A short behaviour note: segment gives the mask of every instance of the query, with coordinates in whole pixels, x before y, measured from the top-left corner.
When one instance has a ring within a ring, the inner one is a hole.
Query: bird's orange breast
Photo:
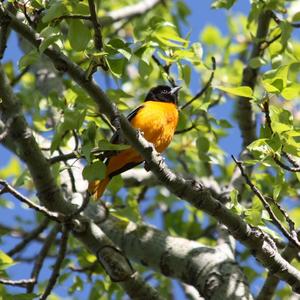
[[[143,107],[139,110],[137,114],[131,121],[132,126],[138,129],[143,133],[146,140],[152,143],[157,151],[160,152],[164,151],[171,141],[175,132],[177,126],[178,120],[178,110],[175,104],[171,103],[152,101],[147,101],[143,103]]]

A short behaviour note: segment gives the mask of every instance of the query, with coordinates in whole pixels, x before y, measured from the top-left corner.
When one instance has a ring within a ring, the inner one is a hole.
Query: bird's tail
[[[89,183],[89,185],[88,189],[91,194],[95,199],[99,199],[105,191],[106,187],[110,181],[110,179],[111,178],[107,177],[101,180],[97,180]]]

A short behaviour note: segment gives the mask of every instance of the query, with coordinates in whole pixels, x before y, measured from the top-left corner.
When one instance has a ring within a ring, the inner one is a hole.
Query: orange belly
[[[158,152],[163,152],[170,143],[172,139],[177,126],[178,120],[178,111],[176,105],[172,103],[167,103],[152,101],[148,101],[143,104],[144,106],[138,113],[131,121],[132,126],[140,130],[144,135],[145,139],[153,144],[155,148]]]
[[[155,149],[159,152],[163,152],[171,142],[177,126],[178,120],[178,111],[176,105],[172,103],[159,102],[153,101],[148,101],[143,103],[143,107],[138,112],[131,121],[132,126],[143,133],[145,139],[154,145]],[[135,149],[130,148],[120,151],[109,159],[106,171],[106,176],[103,180],[90,183],[89,188],[90,192],[94,195],[96,199],[100,198],[111,178],[115,175],[123,172],[131,168],[135,165],[142,162],[144,159]]]

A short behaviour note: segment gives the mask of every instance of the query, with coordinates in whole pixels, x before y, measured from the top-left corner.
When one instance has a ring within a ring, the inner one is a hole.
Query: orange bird
[[[152,88],[147,95],[143,104],[138,107],[128,115],[128,119],[133,127],[139,130],[143,133],[145,139],[154,145],[155,149],[159,152],[163,152],[168,146],[172,139],[176,129],[178,121],[178,92],[181,87],[171,87],[163,85],[159,85],[159,86]],[[97,199],[101,197],[104,192],[106,187],[111,179],[115,176],[132,168],[143,162],[143,158],[134,148],[130,147],[128,149],[116,152],[105,160],[106,167],[106,175],[104,179],[90,182],[89,187],[89,192]],[[121,139],[118,130],[113,136],[111,142],[115,144],[121,143]]]

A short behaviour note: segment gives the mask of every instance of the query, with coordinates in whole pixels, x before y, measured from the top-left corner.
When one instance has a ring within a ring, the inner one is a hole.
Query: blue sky
[[[250,6],[249,1],[241,0],[234,6],[232,12],[228,12],[224,10],[211,10],[210,8],[211,0],[186,0],[186,2],[191,9],[192,13],[188,19],[189,23],[188,27],[183,28],[184,33],[191,31],[191,42],[199,41],[199,37],[201,32],[206,25],[211,24],[218,27],[221,32],[225,34],[228,32],[226,22],[226,16],[228,13],[236,13],[240,12],[244,13],[248,11]],[[229,120],[235,126],[230,131],[229,136],[221,140],[221,147],[230,155],[239,153],[240,149],[240,134],[235,123],[232,122],[233,101],[229,101],[222,105],[216,107],[211,111],[215,117]],[[18,49],[16,34],[12,34],[9,42],[4,61],[12,60],[17,65],[18,60],[22,54]],[[4,209],[0,207],[0,214],[6,216],[5,223],[9,225],[13,225],[13,216],[22,209],[22,216],[30,218],[31,214],[29,210],[21,208],[19,204],[12,200],[17,205],[18,209],[14,211],[15,210]],[[20,268],[17,266],[12,269],[11,275],[16,279],[29,277],[29,269]],[[7,164],[11,156],[7,150],[5,150],[0,144],[0,168]],[[199,83],[198,78],[194,80],[192,80],[191,89],[195,94],[199,89]],[[180,289],[176,288],[177,299],[184,299]],[[62,288],[58,292],[65,297],[67,296],[66,290]],[[15,239],[8,239],[11,244],[8,248],[12,248],[12,243],[16,241]],[[42,275],[47,279],[47,271],[44,271]],[[21,289],[17,289],[16,291],[21,291]]]

